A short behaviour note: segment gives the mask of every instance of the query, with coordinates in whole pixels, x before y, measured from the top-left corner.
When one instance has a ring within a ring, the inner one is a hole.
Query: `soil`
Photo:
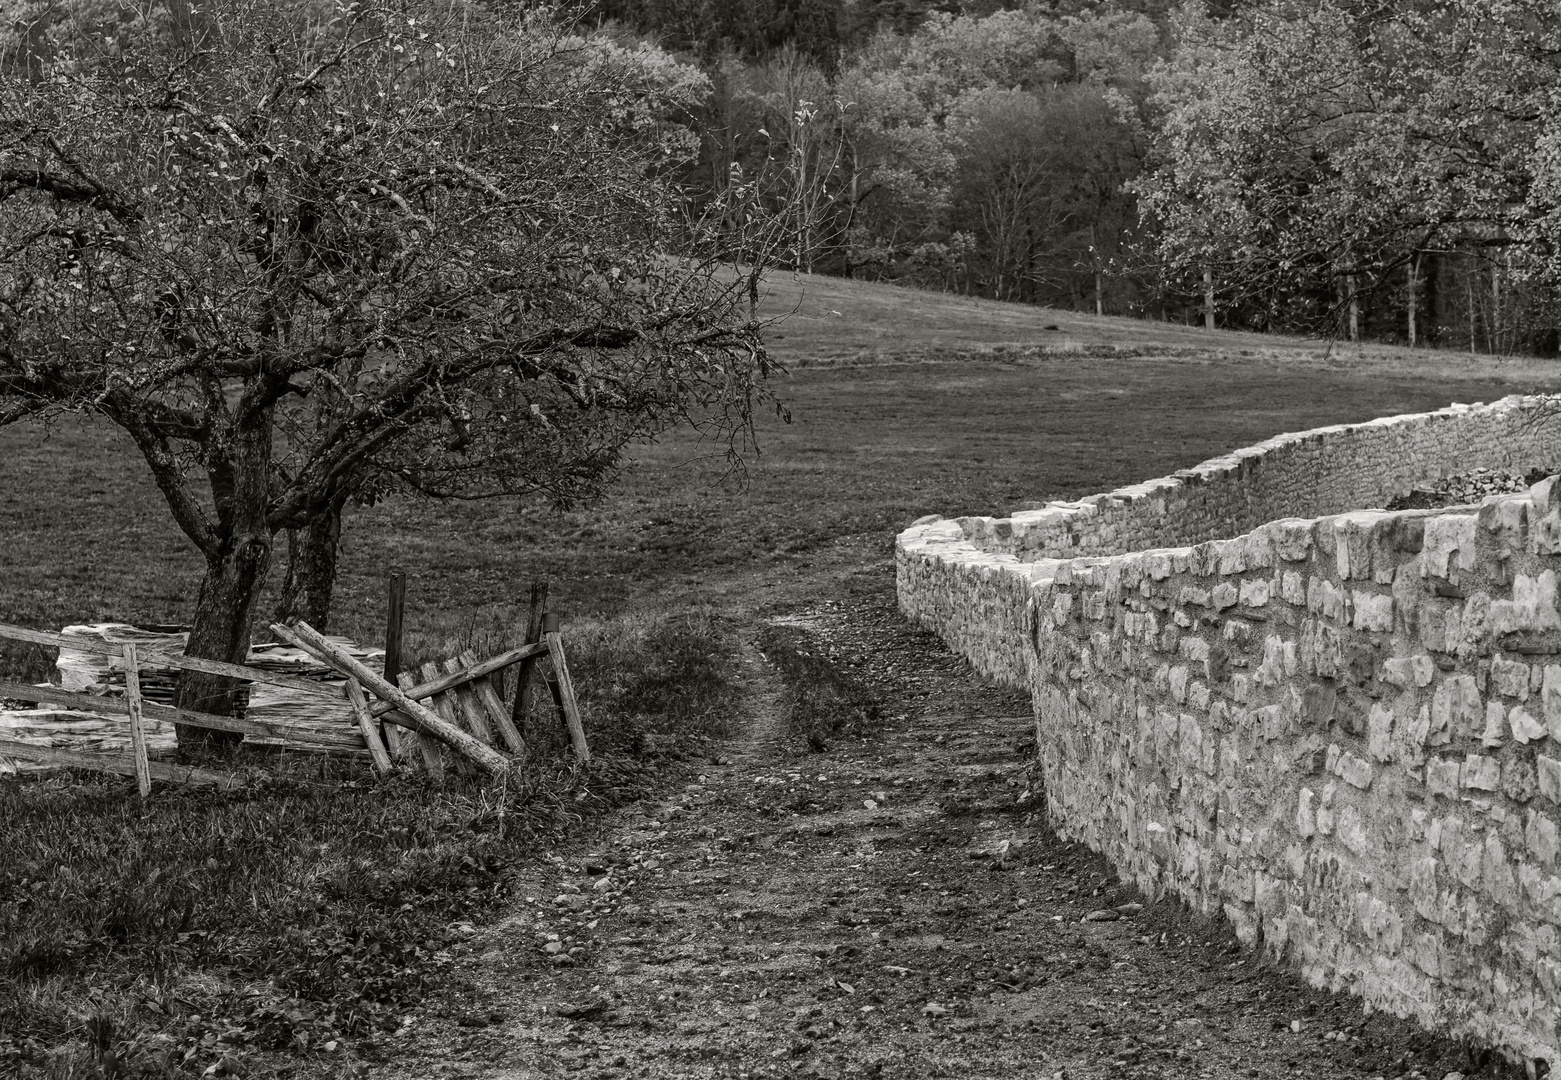
[[[786,687],[754,645],[747,651],[752,710],[729,745],[670,784],[670,798],[622,811],[606,830],[545,862],[521,884],[512,914],[489,928],[457,927],[468,939],[450,952],[454,987],[373,1048],[378,1077],[987,1077],[1022,1078],[1429,1077],[1502,1075],[1505,1066],[1381,1014],[1367,1016],[1356,999],[1315,990],[1238,946],[1224,923],[1118,882],[1101,858],[1051,832],[1034,772],[1034,729],[1026,696],[982,683],[935,638],[908,625],[894,608],[892,570],[855,573],[830,600],[770,617],[806,631],[818,655],[878,694],[885,714],[874,731],[816,749],[788,722]]]

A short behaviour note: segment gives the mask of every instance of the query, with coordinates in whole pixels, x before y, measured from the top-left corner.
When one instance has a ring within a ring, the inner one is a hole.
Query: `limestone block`
[[[1458,632],[1452,643],[1456,651],[1465,656],[1476,654],[1487,647],[1490,631],[1489,621],[1490,597],[1487,593],[1477,592],[1471,594],[1465,602],[1459,616]],[[1448,626],[1451,633],[1453,623],[1449,618]]]
[[[1324,786],[1320,794],[1316,810],[1316,822],[1318,834],[1326,836],[1332,834],[1335,825],[1336,815],[1333,806],[1334,799],[1337,789],[1337,785],[1331,782]]]
[[[1459,781],[1460,763],[1454,759],[1438,757],[1429,757],[1425,764],[1426,777],[1425,782],[1429,793],[1455,799],[1459,791]],[[1558,774],[1558,788],[1561,788],[1561,774]]]
[[[1345,604],[1345,591],[1325,577],[1314,577],[1309,580],[1307,588],[1307,606],[1310,611],[1327,619],[1338,621],[1343,620]]]
[[[1513,596],[1511,600],[1492,600],[1490,615],[1492,630],[1497,633],[1516,631],[1537,631],[1561,629],[1561,613],[1557,606],[1557,575],[1555,571],[1547,569],[1536,576],[1518,573],[1513,580]]]
[[[1217,611],[1223,611],[1236,605],[1239,599],[1239,594],[1236,585],[1229,581],[1221,581],[1213,589],[1211,595],[1211,605]]]
[[[1305,579],[1299,571],[1287,570],[1282,573],[1280,579],[1279,594],[1285,602],[1299,606],[1304,605],[1306,601]]]
[[[1528,518],[1533,506],[1525,494],[1511,497],[1487,498],[1476,515],[1481,527],[1488,533],[1497,547],[1508,552],[1522,549],[1523,538],[1528,528]]]
[[[1527,548],[1531,553],[1539,555],[1550,555],[1561,554],[1561,506],[1557,506],[1537,519],[1532,521]]]
[[[1506,741],[1507,731],[1506,708],[1500,702],[1493,700],[1486,703],[1486,716],[1484,729],[1481,736],[1482,744],[1489,748],[1498,748]]]
[[[1231,681],[1231,695],[1236,703],[1247,703],[1250,698],[1250,677],[1246,674],[1233,674]]]
[[[1224,576],[1239,574],[1248,569],[1248,542],[1251,537],[1242,537],[1216,543],[1212,545],[1213,551],[1214,572]]]
[[[1375,769],[1369,762],[1349,751],[1345,751],[1341,754],[1333,771],[1345,781],[1355,787],[1363,790],[1370,787]]]
[[[1393,728],[1394,710],[1389,706],[1378,701],[1371,706],[1368,717],[1368,751],[1378,762],[1387,762],[1393,760]]]
[[[1495,829],[1486,833],[1482,857],[1482,890],[1498,903],[1506,907],[1517,901],[1516,879],[1508,862],[1504,844]]]
[[[1541,698],[1547,727],[1551,737],[1561,742],[1561,665],[1552,664],[1544,667],[1541,690]]]
[[[1401,689],[1407,689],[1412,686],[1423,687],[1430,685],[1436,669],[1429,654],[1422,653],[1409,657],[1393,658],[1386,660],[1382,666],[1382,679],[1387,682]]]
[[[1535,759],[1539,792],[1553,803],[1561,805],[1561,760],[1539,755]]]
[[[1355,589],[1352,596],[1353,616],[1352,626],[1358,630],[1374,632],[1390,632],[1393,627],[1393,599],[1391,595],[1380,595]]]
[[[1447,678],[1435,689],[1430,706],[1430,724],[1425,741],[1426,746],[1446,745],[1455,734],[1475,731],[1477,723],[1483,723],[1483,710],[1474,678],[1468,675],[1455,675]]]
[[[1268,604],[1270,596],[1270,585],[1268,579],[1251,579],[1240,582],[1239,599],[1242,605],[1252,608],[1261,608]]]
[[[1522,745],[1544,737],[1547,733],[1547,728],[1541,721],[1533,716],[1521,705],[1516,705],[1509,711],[1508,720],[1513,738]]]
[[[1552,818],[1537,810],[1530,810],[1525,813],[1524,840],[1530,856],[1544,862],[1554,862],[1561,851],[1561,826]]]
[[[1445,514],[1426,519],[1423,546],[1421,554],[1422,570],[1426,575],[1456,581],[1460,570],[1466,572],[1474,569],[1476,556],[1477,516],[1472,514]]]
[[[1345,805],[1339,812],[1336,827],[1336,834],[1340,842],[1357,856],[1365,856],[1373,847],[1370,834],[1355,806]]]
[[[1184,605],[1193,606],[1208,606],[1210,599],[1210,594],[1208,590],[1191,585],[1182,585],[1179,594],[1179,602]]]
[[[1523,701],[1527,700],[1529,692],[1529,664],[1508,660],[1498,656],[1492,659],[1490,670],[1491,681],[1497,693]]]
[[[1313,535],[1316,527],[1314,522],[1308,520],[1292,519],[1283,519],[1269,524],[1265,530],[1271,538],[1273,550],[1279,559],[1289,562],[1298,562],[1309,559],[1313,545]]]

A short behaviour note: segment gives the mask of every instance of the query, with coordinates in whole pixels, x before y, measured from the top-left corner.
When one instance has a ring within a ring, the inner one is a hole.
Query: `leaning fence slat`
[[[273,623],[272,629],[344,675],[355,676],[366,689],[420,720],[428,731],[462,755],[495,776],[503,776],[509,768],[509,760],[502,754],[445,721],[435,713],[412,699],[345,651],[327,640],[305,622],[300,622],[290,628]]]
[[[0,738],[0,756],[19,760],[112,773],[134,777],[136,773],[136,764],[129,755],[116,755],[97,752],[81,752]],[[182,784],[204,784],[228,790],[244,787],[244,781],[237,777],[195,768],[150,760],[147,770],[153,779]]]
[[[471,681],[484,677],[503,668],[530,658],[545,655],[548,650],[544,642],[511,649],[453,674],[443,674],[403,689],[406,695],[416,701],[422,701]],[[398,707],[382,699],[371,704],[371,712],[376,716],[383,716]]]
[[[555,620],[543,633],[559,690],[564,714],[576,758],[581,762],[588,762],[590,758],[574,688],[565,658],[560,634]]]
[[[271,672],[256,668],[147,650],[139,655],[142,667],[172,667],[286,687],[324,697],[340,700],[344,693],[341,687],[300,677]],[[114,657],[122,656],[122,646],[101,640],[37,631],[0,623],[0,638],[54,646],[92,654]]]
[[[310,744],[343,749],[363,749],[363,739],[356,731],[343,729],[339,734],[313,726],[306,727],[287,721],[228,717],[165,706],[143,700],[141,704],[143,720],[163,721],[268,738],[299,744]],[[102,715],[129,716],[129,706],[124,698],[92,695],[61,690],[56,687],[0,682],[0,697],[57,705]],[[144,655],[138,658],[144,667]]]
[[[393,770],[386,747],[380,737],[378,726],[368,709],[368,704],[361,687],[356,679],[349,679],[346,684],[346,691],[357,723],[371,754],[376,771],[383,775],[387,775]]]
[[[483,706],[477,697],[473,682],[465,682],[447,693],[447,697],[453,695],[458,703],[466,726],[478,739],[490,745],[498,745],[489,724]],[[449,658],[444,661],[442,665],[446,673],[454,674],[463,671],[465,665],[460,658]]]
[[[445,770],[443,751],[439,742],[430,734],[425,734],[420,731],[413,739],[423,763],[425,773],[438,784],[443,782]],[[399,683],[404,692],[413,685],[414,678],[409,672],[403,672],[398,675]]]
[[[494,685],[491,676],[475,680],[472,684],[482,705],[486,709],[489,718],[497,728],[510,751],[516,754],[524,754],[528,751],[525,743],[515,726],[509,709],[505,707],[502,697]],[[474,652],[467,650],[460,654],[460,662],[468,668],[476,667],[477,659]]]
[[[151,792],[151,775],[149,769],[143,723],[137,647],[128,643],[123,646],[123,656],[125,664],[126,702],[128,712],[133,763],[140,797],[144,799],[149,797]]]
[[[478,737],[465,725],[465,718],[457,703],[455,689],[440,693],[429,700],[428,704],[438,715],[453,727],[474,738]],[[422,677],[426,681],[438,676],[440,671],[439,665],[432,662],[425,662],[420,669]],[[474,775],[472,763],[465,758],[457,757],[456,766],[459,773],[464,776]]]
[[[527,731],[529,691],[538,661],[534,658],[528,658],[517,667],[512,707],[512,724],[523,739]],[[530,601],[525,642],[529,645],[542,643],[543,620],[547,604],[548,584],[545,580],[533,581],[530,591]]]

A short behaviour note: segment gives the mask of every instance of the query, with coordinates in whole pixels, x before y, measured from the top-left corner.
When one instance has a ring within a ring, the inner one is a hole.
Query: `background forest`
[[[684,124],[699,148],[681,180],[695,198],[710,199],[733,184],[754,184],[791,224],[782,262],[804,270],[1103,313],[1494,352],[1555,353],[1561,214],[1561,15],[1548,0],[1292,0],[1201,2],[1054,0],[594,0],[580,18],[627,49],[652,49],[686,71]]]

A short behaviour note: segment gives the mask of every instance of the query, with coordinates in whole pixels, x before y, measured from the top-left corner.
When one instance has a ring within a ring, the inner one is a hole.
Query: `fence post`
[[[530,735],[528,728],[528,701],[529,691],[539,658],[527,658],[518,665],[512,711],[514,725],[521,739],[529,741]],[[548,584],[545,579],[532,582],[530,593],[530,603],[525,644],[535,644],[541,642],[543,617],[548,597]]]
[[[400,672],[404,622],[404,609],[406,589],[406,581],[404,572],[397,570],[391,572],[388,578],[387,613],[384,666],[383,674],[386,681],[394,685]],[[394,725],[386,724],[382,726],[384,740],[390,752],[399,756],[401,750],[401,734]]]
[[[590,761],[590,754],[586,741],[573,684],[564,655],[557,616],[550,614],[544,618],[543,636],[547,643],[555,677],[559,699],[577,760],[582,763]]]
[[[151,776],[145,741],[142,711],[142,699],[139,677],[137,647],[128,643],[123,646],[123,655],[126,667],[126,697],[128,707],[132,753],[139,794],[142,799],[149,797],[151,789]]]

